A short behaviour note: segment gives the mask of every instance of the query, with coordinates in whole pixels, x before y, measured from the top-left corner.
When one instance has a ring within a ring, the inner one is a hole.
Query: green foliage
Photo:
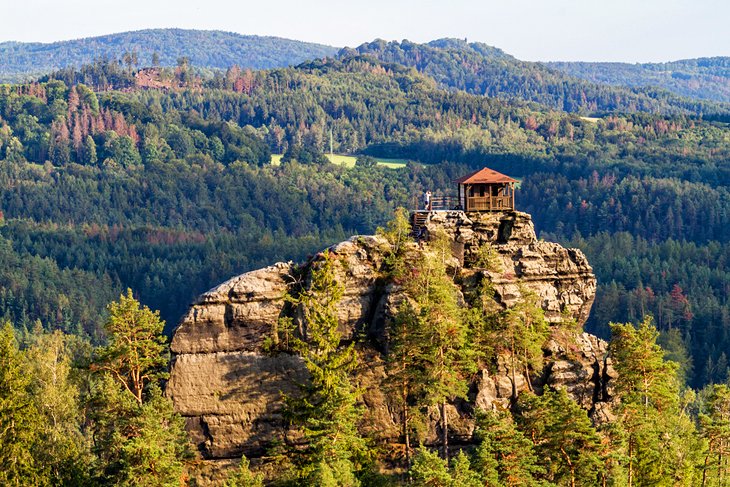
[[[100,349],[94,364],[94,369],[110,374],[113,379],[135,398],[138,404],[142,405],[147,385],[166,377],[165,368],[169,360],[166,342],[166,338],[162,333],[165,324],[159,319],[159,313],[141,305],[133,296],[131,289],[127,289],[126,295],[121,295],[118,301],[109,304],[109,318],[104,327],[108,337],[109,345]]]
[[[700,433],[706,442],[707,446],[702,467],[702,486],[711,485],[722,485],[728,477],[728,468],[726,460],[730,443],[730,390],[727,385],[714,385],[708,398],[705,410],[699,417]]]
[[[405,278],[407,272],[408,266],[407,254],[408,250],[408,244],[413,242],[412,233],[412,227],[409,212],[404,208],[400,207],[395,210],[393,219],[389,220],[385,228],[377,228],[376,233],[386,239],[390,246],[386,254],[384,266],[387,277],[397,282],[399,282]]]
[[[611,324],[612,338],[610,347],[618,376],[615,387],[621,398],[618,420],[626,435],[626,466],[629,484],[638,485],[656,485],[668,483],[671,478],[675,484],[692,485],[696,481],[694,467],[699,461],[699,455],[702,449],[694,435],[694,426],[679,404],[679,384],[676,372],[677,364],[664,360],[664,351],[655,343],[659,333],[648,318],[637,327],[630,324]]]
[[[489,242],[483,242],[478,248],[475,257],[474,267],[481,268],[494,272],[503,272],[503,265],[499,255]]]
[[[24,372],[24,364],[11,325],[7,322],[0,331],[0,442],[3,446],[0,450],[0,483],[10,486],[47,485],[46,465],[37,462],[34,454],[40,445],[40,431],[41,421],[40,414],[28,391],[32,377]]]
[[[74,367],[74,362],[79,360],[89,353],[89,345],[72,335],[66,335],[59,331],[45,333],[39,329],[33,329],[29,345],[25,351],[26,373],[33,379],[28,391],[40,416],[39,427],[39,446],[36,456],[36,461],[47,469],[48,480],[51,485],[85,485],[89,480],[89,465],[92,461],[90,450],[89,439],[85,436],[83,406],[79,385],[84,379]]]
[[[309,285],[296,296],[287,297],[301,313],[302,336],[294,339],[294,349],[301,355],[309,375],[309,380],[301,386],[298,394],[285,397],[285,415],[301,435],[302,445],[289,451],[297,468],[296,475],[298,483],[305,485],[329,485],[360,486],[356,474],[364,469],[368,460],[368,449],[365,439],[358,434],[357,425],[362,414],[357,404],[358,393],[349,376],[357,365],[357,355],[353,343],[340,347],[341,336],[338,330],[337,306],[343,294],[343,286],[337,281],[334,269],[334,257],[326,252],[315,264]]]
[[[602,465],[600,454],[601,439],[591,423],[585,411],[562,390],[553,391],[548,389],[540,396],[527,393],[520,395],[518,405],[518,421],[526,436],[532,439],[535,452],[548,480],[561,485],[599,485]]]
[[[730,102],[730,92],[727,85],[727,74],[728,58],[724,57],[683,60],[663,63],[630,63],[570,62],[552,62],[547,64],[570,75],[594,82],[635,87],[661,87],[682,96],[717,101]]]
[[[477,94],[508,99],[519,98],[537,102],[556,109],[579,112],[633,111],[672,112],[687,110],[694,111],[697,106],[703,106],[705,113],[721,107],[717,105],[689,100],[655,88],[656,82],[643,88],[647,83],[631,83],[641,88],[630,89],[624,86],[612,86],[595,83],[595,78],[586,76],[592,65],[581,63],[562,63],[557,65],[566,73],[551,69],[542,63],[520,61],[498,49],[481,43],[470,43],[457,39],[441,39],[424,44],[417,44],[407,40],[386,42],[379,40],[363,44],[355,49],[344,49],[340,54],[340,58],[363,56],[373,57],[383,61],[412,67],[432,77],[442,85]],[[685,89],[680,94],[695,96],[698,90]],[[726,75],[721,63],[715,69]]]
[[[513,306],[508,309],[498,323],[492,339],[494,343],[501,343],[494,347],[509,352],[509,367],[513,386],[512,397],[516,400],[517,394],[515,377],[518,372],[522,372],[528,381],[528,387],[532,390],[530,375],[542,371],[543,359],[542,345],[547,341],[550,332],[542,309],[539,305],[537,295],[525,288],[521,288],[522,298]]]
[[[450,469],[445,460],[441,459],[436,452],[432,452],[425,447],[420,446],[414,458],[414,462],[409,472],[413,485],[420,487],[478,487],[484,485],[481,476],[472,470],[469,459],[466,454],[462,451],[454,458]]]
[[[476,435],[479,441],[475,456],[474,468],[484,479],[486,485],[491,487],[502,486],[531,485],[535,483],[534,475],[544,472],[538,464],[538,457],[535,452],[533,443],[516,426],[511,414],[507,412],[489,412],[478,415]]]
[[[91,369],[98,374],[91,391],[92,418],[95,441],[93,450],[101,462],[99,481],[121,485],[179,485],[183,475],[183,461],[190,456],[190,447],[183,419],[175,413],[170,399],[163,396],[159,384],[165,377],[168,360],[166,340],[162,333],[164,325],[158,313],[140,305],[129,289],[117,301],[109,304],[109,318],[105,326],[110,345],[98,349]]]
[[[432,452],[425,447],[420,446],[414,458],[414,461],[409,473],[415,486],[424,487],[450,487],[452,478],[449,472],[447,462],[439,457],[436,452]]]
[[[263,487],[263,475],[259,474],[254,474],[250,469],[250,463],[248,459],[245,455],[241,458],[241,462],[238,470],[232,473],[228,478],[225,484],[225,487]]]

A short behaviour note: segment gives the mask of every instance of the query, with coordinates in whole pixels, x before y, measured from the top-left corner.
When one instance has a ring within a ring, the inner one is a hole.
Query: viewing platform
[[[412,213],[412,223],[416,233],[428,219],[430,212],[458,210],[469,212],[511,211],[515,209],[515,186],[517,180],[486,167],[455,180],[457,184],[457,196],[431,196],[430,193],[425,194],[421,205],[416,205]]]

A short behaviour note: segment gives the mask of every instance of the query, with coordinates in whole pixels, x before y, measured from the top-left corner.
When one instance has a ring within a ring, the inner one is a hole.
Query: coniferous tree
[[[679,405],[679,383],[677,375],[677,364],[664,360],[664,352],[656,343],[658,332],[648,317],[637,327],[631,324],[611,324],[612,336],[610,348],[617,372],[616,389],[621,401],[618,411],[618,420],[626,436],[626,459],[627,481],[630,486],[658,485],[671,479],[678,484],[691,485],[695,481],[694,468],[702,449],[694,436],[693,424]]]
[[[238,469],[230,475],[225,484],[225,487],[263,487],[264,484],[263,479],[263,475],[259,474],[254,474],[250,469],[250,463],[248,459],[245,455],[241,458],[241,463]]]
[[[702,466],[702,486],[715,485],[725,485],[730,481],[728,467],[728,458],[730,454],[730,389],[726,384],[712,386],[712,391],[706,402],[706,411],[699,415],[700,433],[707,443],[707,447]]]
[[[485,412],[478,417],[476,434],[479,444],[476,450],[474,466],[475,470],[481,474],[487,486],[491,487],[504,486],[511,487],[523,485],[531,485],[535,482],[535,475],[540,473],[544,470],[538,465],[538,458],[535,452],[533,443],[516,426],[511,414],[504,412]]]
[[[295,297],[288,297],[301,313],[301,338],[295,339],[293,348],[301,355],[309,375],[308,382],[300,386],[299,394],[285,397],[285,415],[302,436],[302,445],[290,452],[294,457],[297,481],[305,485],[331,485],[354,486],[361,485],[356,474],[364,468],[368,454],[366,442],[358,433],[357,424],[360,418],[360,410],[357,404],[357,391],[350,379],[350,375],[357,365],[357,354],[353,343],[341,347],[341,335],[338,329],[337,305],[343,295],[343,286],[337,282],[334,270],[334,257],[326,251],[313,270],[309,286]]]
[[[578,485],[598,485],[602,464],[600,456],[601,439],[591,423],[586,412],[561,389],[556,391],[548,389],[540,396],[529,393],[521,394],[517,405],[520,426],[532,440],[538,457],[542,460],[546,475],[550,481],[560,485],[565,484],[574,487]]]
[[[174,410],[170,399],[161,395],[160,382],[166,375],[165,370],[168,364],[167,346],[162,331],[165,325],[159,318],[159,313],[141,306],[130,290],[109,306],[109,318],[105,327],[109,337],[109,345],[100,350],[91,367],[97,374],[89,399],[92,427],[96,441],[93,449],[100,461],[99,482],[121,485],[143,485],[178,486],[183,478],[183,462],[191,456],[190,446],[183,420]]]
[[[412,273],[406,284],[406,292],[413,300],[418,322],[418,343],[413,345],[419,355],[424,358],[423,395],[426,404],[438,407],[440,415],[440,428],[443,458],[449,460],[447,402],[459,397],[465,397],[467,392],[466,375],[475,369],[474,353],[470,346],[469,333],[459,301],[460,299],[455,285],[447,270],[448,263],[452,257],[449,239],[444,233],[433,234],[426,250],[419,254]]]

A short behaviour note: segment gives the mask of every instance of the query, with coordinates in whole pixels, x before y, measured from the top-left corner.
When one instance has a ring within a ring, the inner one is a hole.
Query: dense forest
[[[411,206],[414,196],[427,187],[442,193],[452,192],[451,179],[484,164],[522,179],[517,207],[531,213],[540,231],[560,241],[574,240],[593,260],[607,253],[591,250],[590,237],[625,232],[654,246],[670,241],[695,246],[697,256],[727,243],[730,209],[727,125],[682,115],[628,114],[591,118],[439,88],[433,80],[408,68],[364,58],[348,58],[268,71],[230,70],[206,79],[172,68],[168,75],[195,86],[168,91],[143,89],[96,93],[77,81],[80,76],[91,85],[125,72],[114,63],[99,63],[78,71],[63,71],[43,82],[3,87],[0,96],[1,203],[5,221],[1,230],[8,259],[18,264],[7,267],[1,311],[16,324],[28,328],[37,318],[54,328],[56,316],[96,337],[101,303],[129,285],[172,326],[194,296],[229,276],[278,259],[298,258],[351,234],[372,232],[396,206]],[[680,274],[665,255],[660,257],[672,276],[651,287],[660,303],[670,299],[675,285],[681,288],[692,308],[681,335],[693,358],[692,384],[703,385],[721,359],[726,326],[715,318],[728,312],[727,294],[722,279],[703,281],[693,273]],[[602,297],[625,301],[655,280],[653,266],[628,273],[643,246],[630,246],[608,269],[597,265],[600,288],[596,310],[603,309]],[[360,153],[419,161],[399,170],[360,166],[350,169],[330,164],[323,155],[331,143],[338,153]],[[592,318],[589,329],[605,336],[607,320],[628,321],[642,317],[624,307],[612,308],[614,314]],[[60,288],[53,292],[47,279],[17,267],[26,262],[46,268]],[[705,330],[718,326],[716,349],[704,345]],[[271,166],[271,153],[284,153],[282,166]],[[79,293],[99,293],[99,298],[68,299]],[[673,327],[673,321],[657,320],[662,331]],[[80,282],[102,282],[86,292]],[[643,307],[660,317],[657,307]]]
[[[730,58],[723,57],[691,59],[661,63],[639,63],[635,64],[590,62],[551,62],[546,64],[567,74],[598,83],[641,87],[652,86],[664,88],[681,96],[725,102],[730,102],[730,89],[727,82],[730,77]]]
[[[730,126],[698,115],[704,103],[634,91],[629,104],[567,107],[565,93],[579,93],[587,86],[564,79],[565,92],[553,98],[549,78],[529,96],[508,91],[532,86],[512,79],[504,91],[464,81],[471,62],[455,62],[456,49],[444,41],[412,50],[430,58],[428,70],[413,63],[403,44],[368,48],[290,67],[256,71],[236,66],[206,75],[185,59],[174,67],[138,71],[133,63],[98,61],[85,67],[64,69],[34,82],[0,86],[0,315],[10,324],[0,335],[0,374],[15,386],[0,393],[33,407],[15,423],[35,426],[11,431],[2,444],[16,444],[28,470],[5,470],[4,483],[22,485],[18,478],[35,478],[38,485],[123,481],[134,475],[132,458],[156,459],[141,447],[149,438],[132,434],[140,429],[163,438],[167,480],[180,474],[185,452],[175,420],[162,431],[145,428],[173,415],[161,394],[167,357],[162,332],[169,333],[195,295],[233,275],[280,260],[299,260],[353,234],[371,233],[391,219],[395,207],[409,207],[426,188],[438,195],[453,193],[453,179],[484,164],[520,179],[516,207],[532,214],[541,237],[584,249],[598,277],[598,295],[587,329],[611,341],[622,374],[623,422],[616,431],[599,431],[558,392],[522,399],[511,413],[483,418],[481,455],[441,464],[425,449],[414,455],[410,477],[423,485],[494,485],[539,482],[543,485],[600,484],[603,479],[644,476],[630,485],[656,485],[669,478],[684,485],[725,480],[727,390],[730,319],[727,254],[730,223]],[[58,444],[59,431],[46,428],[54,415],[36,388],[47,369],[21,374],[51,349],[63,351],[46,360],[68,373],[64,391],[74,443]],[[150,381],[134,385],[122,366],[126,351],[113,348],[125,331],[118,323],[136,312],[146,316]],[[338,451],[327,475],[352,475],[364,486],[386,481],[369,471],[367,442],[352,432],[351,450]],[[333,370],[337,403],[326,403],[353,418],[357,394],[341,371]],[[292,467],[302,483],[322,473],[312,463],[323,450],[316,450]],[[31,470],[51,448],[62,448],[68,463]],[[572,433],[579,434],[584,447],[546,465]],[[311,353],[312,366],[326,369],[342,357],[322,355],[300,344],[302,356]],[[325,153],[334,152],[360,156],[353,169],[330,163]],[[559,412],[578,428],[571,432],[539,419]],[[399,170],[372,164],[369,156],[411,160]],[[501,52],[472,45],[473,55],[513,62]],[[638,390],[636,384],[649,369],[654,390]],[[259,481],[243,464],[238,480],[244,485]],[[631,457],[631,462],[606,454],[606,445]],[[653,456],[665,447],[675,453],[658,463]],[[516,464],[507,464],[512,451],[525,453]],[[510,483],[511,472],[530,476]],[[163,89],[149,86],[149,79],[166,83]],[[148,86],[139,86],[139,73],[148,76]],[[281,164],[272,164],[272,154],[281,155]],[[610,112],[587,118],[586,111]],[[637,370],[639,358],[651,363]],[[648,431],[650,425],[674,430]],[[474,80],[492,79],[482,72]]]

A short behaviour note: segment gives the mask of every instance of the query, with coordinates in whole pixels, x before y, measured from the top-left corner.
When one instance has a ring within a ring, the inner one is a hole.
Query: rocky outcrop
[[[311,263],[298,267],[290,263],[281,263],[238,276],[203,294],[192,306],[175,332],[172,342],[173,363],[166,392],[173,400],[176,410],[185,417],[191,435],[205,459],[231,459],[244,453],[251,458],[263,454],[272,441],[284,438],[281,394],[294,391],[296,382],[307,379],[300,358],[287,354],[268,355],[266,345],[285,306],[284,295],[296,282],[306,282]],[[589,315],[597,282],[585,257],[580,251],[537,240],[530,216],[521,212],[471,213],[453,211],[431,213],[422,234],[445,231],[452,240],[455,271],[463,288],[475,274],[491,280],[497,303],[507,309],[528,293],[536,294],[549,322],[556,324],[574,319],[574,333],[558,326],[544,349],[546,367],[529,382],[538,390],[546,385],[563,388],[599,422],[611,419],[611,381],[615,374],[607,357],[606,343],[579,330]],[[357,236],[328,249],[335,257],[337,278],[346,289],[338,310],[343,338],[360,337],[361,366],[355,378],[362,390],[367,418],[363,427],[384,441],[398,441],[397,414],[380,386],[386,375],[382,355],[385,329],[399,299],[397,286],[383,280],[381,269],[389,248],[386,240],[376,236]],[[452,405],[449,411],[455,441],[469,442],[474,427],[471,412],[476,408],[487,409],[507,404],[513,389],[526,390],[529,378],[517,373],[513,379],[503,358],[499,358],[494,368],[480,371],[473,381],[468,401]],[[474,268],[482,244],[490,243],[496,262],[486,268]],[[436,438],[436,417],[432,418],[430,437]]]

